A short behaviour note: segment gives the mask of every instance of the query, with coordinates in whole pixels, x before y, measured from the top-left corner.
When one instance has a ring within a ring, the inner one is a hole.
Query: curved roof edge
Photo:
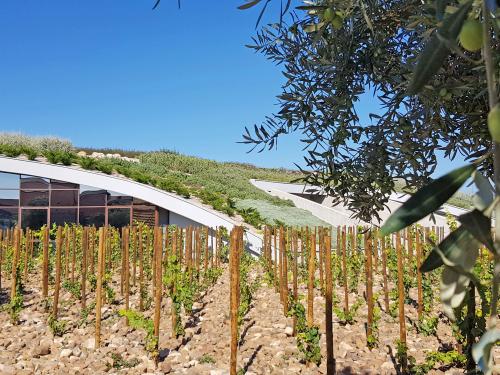
[[[233,221],[198,205],[189,200],[151,186],[117,176],[108,175],[98,172],[81,169],[70,166],[57,165],[44,162],[26,160],[0,156],[0,172],[4,172],[29,175],[59,180],[82,185],[86,185],[135,197],[146,201],[206,226],[211,227],[225,226],[229,231],[237,224]],[[251,245],[251,251],[259,252],[262,245],[262,240],[260,236],[247,230],[246,239]]]

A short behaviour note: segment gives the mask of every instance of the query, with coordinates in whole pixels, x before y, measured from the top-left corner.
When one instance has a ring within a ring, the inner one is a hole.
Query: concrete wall
[[[314,187],[297,184],[271,182],[267,181],[251,180],[252,184],[274,196],[284,199],[288,199],[294,202],[297,207],[307,210],[319,218],[329,223],[334,226],[343,225],[366,225],[367,223],[351,218],[352,212],[345,206],[341,204],[333,205],[333,198],[324,195],[320,189]],[[468,211],[446,204],[434,215],[434,220],[430,215],[418,222],[425,227],[440,226],[445,227],[445,234],[449,233],[445,213],[448,212],[456,216]],[[386,208],[378,213],[383,222],[411,196],[407,194],[392,193],[390,197]],[[311,194],[310,190],[317,193],[312,200],[309,199]]]

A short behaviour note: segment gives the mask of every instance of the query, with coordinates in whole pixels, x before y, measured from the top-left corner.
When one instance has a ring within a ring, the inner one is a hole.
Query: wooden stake
[[[63,239],[62,227],[60,225],[57,230],[56,239],[56,265],[55,286],[54,293],[53,310],[52,315],[55,320],[57,320],[58,314],[58,307],[60,287],[61,271],[61,251]]]
[[[326,336],[327,358],[327,375],[334,375],[336,366],[333,349],[333,334],[332,311],[332,286],[331,261],[331,238],[329,234],[325,234],[324,239],[326,279],[325,300],[325,316]]]
[[[423,301],[422,278],[422,274],[420,271],[421,262],[422,258],[421,235],[418,226],[415,227],[416,243],[416,250],[417,272],[417,299],[418,307],[417,311],[418,315],[418,319],[421,320],[423,313]]]
[[[15,227],[13,235],[13,242],[14,240],[13,251],[14,251],[12,261],[11,284],[11,291],[10,296],[11,302],[15,298],[16,294],[17,286],[17,269],[19,257],[21,242],[22,238],[21,237],[21,230]]]
[[[48,273],[49,269],[48,264],[49,266],[49,236],[50,236],[48,227],[45,227],[43,241],[43,255],[42,278],[42,295],[45,300],[48,296],[48,281],[49,277]]]
[[[156,259],[155,264],[156,270],[155,277],[156,275],[155,284],[155,297],[154,320],[154,335],[156,338],[156,351],[158,354],[159,344],[159,337],[160,315],[162,299],[162,246],[163,242],[162,235],[162,229],[159,227],[155,227],[155,243],[154,243]],[[159,357],[157,354],[154,359],[157,365]]]
[[[282,227],[280,230],[280,246],[282,253],[282,279],[283,301],[283,311],[285,317],[288,313],[288,278],[287,255],[287,244],[285,231]]]
[[[366,293],[368,313],[367,320],[367,337],[371,337],[373,333],[372,331],[373,321],[373,290],[372,267],[372,234],[370,229],[365,235],[365,246],[366,268]]]
[[[298,302],[298,282],[297,278],[298,268],[297,262],[298,264],[298,239],[296,231],[292,230],[292,241],[293,263],[292,269],[293,275],[293,294],[294,302]],[[297,330],[296,325],[297,327],[297,319],[295,315],[293,317],[293,331],[292,335],[296,337]]]
[[[384,303],[385,313],[389,313],[390,309],[389,302],[388,279],[387,274],[387,256],[386,241],[386,237],[383,237],[381,240],[382,262],[383,280],[384,299]]]
[[[139,228],[139,250],[138,248],[139,256],[139,310],[142,311],[144,310],[143,292],[144,286],[144,268],[143,270],[144,262],[143,237],[142,236],[142,224]]]
[[[101,318],[102,294],[102,280],[104,271],[105,255],[106,228],[102,227],[99,230],[99,246],[98,250],[97,273],[96,298],[96,321],[95,344],[95,348],[100,348]]]
[[[343,270],[344,302],[344,312],[347,314],[349,311],[349,298],[348,279],[347,274],[346,247],[347,246],[346,239],[346,229],[344,225],[342,232],[342,266]],[[331,241],[331,239],[328,240]]]
[[[239,285],[238,281],[239,269],[238,238],[238,231],[236,227],[231,231],[230,252],[230,326],[231,332],[230,355],[230,375],[237,375],[237,356],[238,334],[238,305]]]
[[[308,300],[307,309],[307,322],[309,327],[312,327],[314,324],[314,313],[313,309],[314,305],[314,281],[316,253],[316,238],[315,233],[311,235],[311,244],[309,252],[308,269],[308,291],[307,302]]]
[[[403,256],[401,247],[400,234],[399,230],[396,234],[396,250],[397,254],[398,276],[398,298],[400,333],[400,342],[404,345],[406,345],[406,332],[405,319],[404,300],[405,302],[403,279],[403,274],[404,270],[403,265]],[[401,365],[403,374],[407,372],[407,367],[406,358],[402,358],[402,362]]]
[[[88,252],[89,242],[89,235],[88,228],[84,226],[82,234],[82,258],[81,281],[81,302],[82,308],[86,308],[86,293],[87,271]]]
[[[124,245],[124,255],[125,260],[124,265],[124,282],[125,304],[125,309],[128,310],[130,309],[130,304],[129,300],[130,292],[130,271],[129,248],[129,242],[130,230],[127,226],[124,231],[123,237]],[[128,318],[127,320],[127,326],[128,324]]]

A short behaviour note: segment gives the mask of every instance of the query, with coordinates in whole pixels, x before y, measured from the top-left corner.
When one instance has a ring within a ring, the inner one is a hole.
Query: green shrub
[[[97,170],[106,174],[112,174],[114,167],[113,163],[108,160],[103,159],[99,159],[98,161],[97,159],[96,168]]]
[[[89,157],[82,157],[78,159],[78,163],[83,169],[90,170],[95,170],[97,166],[97,163],[96,159]]]

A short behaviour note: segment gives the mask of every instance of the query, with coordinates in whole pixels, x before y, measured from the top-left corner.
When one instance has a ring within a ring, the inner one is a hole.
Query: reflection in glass
[[[110,191],[108,196],[107,203],[108,206],[124,206],[131,205],[132,203],[133,198],[129,196],[123,195],[119,193],[113,192]]]
[[[105,190],[88,190],[84,191],[80,190],[80,206],[105,206],[106,204],[107,191]]]
[[[51,189],[79,189],[79,185],[73,183],[56,180],[51,179]]]
[[[78,202],[78,190],[51,190],[51,206],[77,206]]]
[[[21,189],[48,189],[49,187],[49,180],[44,178],[38,177],[21,175]]]
[[[18,223],[18,209],[16,208],[0,208],[0,228],[10,228],[15,227]]]
[[[108,225],[119,228],[130,224],[130,208],[109,208],[108,211]]]
[[[86,226],[91,226],[93,225],[97,227],[105,225],[105,207],[99,207],[97,208],[80,208],[79,215],[79,224]]]
[[[32,229],[37,230],[43,226],[47,224],[47,220],[48,216],[47,213],[48,209],[22,209],[21,214],[21,225],[23,229],[28,227]]]
[[[19,190],[0,190],[0,206],[7,207],[19,206],[19,201],[20,195]]]
[[[50,219],[51,225],[55,223],[57,225],[61,225],[75,223],[77,222],[77,208],[51,208],[50,215]]]
[[[49,190],[21,190],[20,198],[21,206],[49,206]]]
[[[20,176],[17,174],[6,173],[0,172],[0,188],[5,189],[19,189],[20,185]]]
[[[133,197],[133,205],[138,205],[149,206],[153,206],[154,208],[154,205],[149,202],[146,201],[135,197]]]

